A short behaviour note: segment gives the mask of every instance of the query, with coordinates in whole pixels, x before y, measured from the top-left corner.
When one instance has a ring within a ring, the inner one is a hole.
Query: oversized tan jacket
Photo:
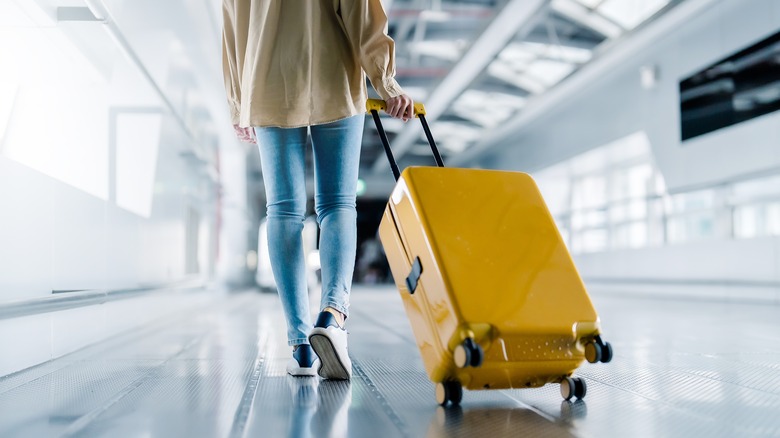
[[[395,80],[394,42],[387,34],[387,17],[379,0],[223,0],[223,64],[225,84],[233,123],[243,127],[260,126],[297,127],[326,123],[363,113],[366,97],[366,74],[383,100],[400,95],[404,92]]]

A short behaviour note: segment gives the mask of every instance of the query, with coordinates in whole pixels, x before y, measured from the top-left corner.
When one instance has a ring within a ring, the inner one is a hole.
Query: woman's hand
[[[414,102],[408,95],[404,94],[391,98],[386,101],[387,106],[386,113],[394,118],[401,118],[405,122],[414,117]]]
[[[257,143],[255,132],[253,128],[243,128],[238,125],[233,125],[234,129],[239,140],[246,143],[253,144]]]

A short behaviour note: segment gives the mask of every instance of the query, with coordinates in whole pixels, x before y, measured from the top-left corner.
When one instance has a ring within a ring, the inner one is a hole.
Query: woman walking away
[[[352,373],[345,328],[356,250],[356,189],[367,92],[365,77],[369,78],[375,90],[387,103],[387,114],[405,121],[413,117],[413,103],[395,80],[394,42],[387,34],[387,17],[379,0],[223,0],[223,62],[226,89],[233,123],[239,138],[259,145],[267,201],[268,239],[272,268],[287,321],[287,338],[294,351],[286,370],[293,376],[314,376],[316,372],[325,379],[349,379]],[[312,328],[310,317],[301,232],[306,208],[305,171],[305,147],[309,133],[313,144],[315,188],[315,208],[321,232],[322,298],[319,316]]]

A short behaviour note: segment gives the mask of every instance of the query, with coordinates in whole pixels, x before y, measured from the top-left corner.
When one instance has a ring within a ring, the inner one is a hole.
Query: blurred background
[[[586,282],[591,289],[767,303],[780,303],[780,112],[780,21],[780,2],[770,0],[385,0],[390,34],[397,42],[397,79],[412,97],[426,104],[432,129],[448,165],[529,172],[536,177]],[[264,241],[265,198],[257,148],[237,142],[228,115],[221,73],[221,1],[213,0],[1,0],[0,5],[0,352],[11,351],[23,317],[34,334],[22,353],[0,356],[0,377],[205,299],[204,284],[224,291],[249,288],[274,292]],[[376,232],[393,180],[372,122],[366,121],[358,198],[359,249],[355,283],[385,283],[391,281]],[[418,126],[385,120],[400,166],[433,164],[429,149]],[[312,218],[306,228],[310,286],[318,287],[317,227]],[[73,307],[79,311],[56,317],[42,312]],[[108,302],[98,310],[83,305]]]

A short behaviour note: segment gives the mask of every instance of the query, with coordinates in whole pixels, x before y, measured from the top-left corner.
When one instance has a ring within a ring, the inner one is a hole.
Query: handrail
[[[31,299],[11,301],[0,304],[0,320],[65,310],[93,305],[155,293],[182,292],[188,290],[206,287],[206,282],[199,280],[190,280],[166,285],[122,289],[102,290],[89,290],[54,294],[51,296]]]

